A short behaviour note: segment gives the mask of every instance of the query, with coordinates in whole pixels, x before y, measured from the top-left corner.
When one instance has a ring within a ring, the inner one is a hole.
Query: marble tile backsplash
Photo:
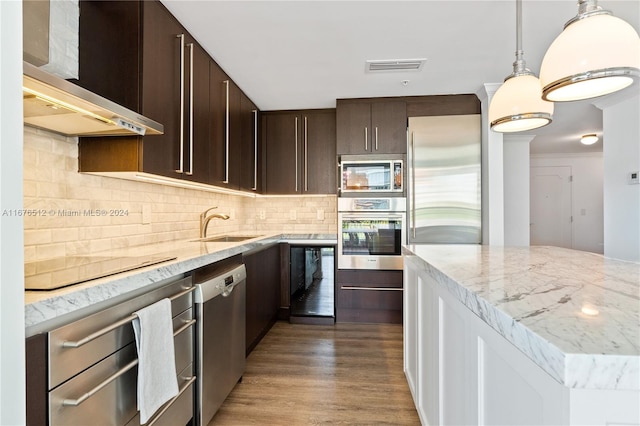
[[[175,240],[197,238],[199,230],[199,213],[210,207],[218,205],[220,213],[230,214],[231,218],[225,221],[214,219],[209,225],[208,235],[232,232],[266,232],[337,233],[336,196],[308,197],[260,197],[254,198],[173,187],[165,185],[77,173],[77,138],[70,138],[25,126],[23,182],[24,196],[24,238],[26,262],[61,256],[86,255],[108,250]]]

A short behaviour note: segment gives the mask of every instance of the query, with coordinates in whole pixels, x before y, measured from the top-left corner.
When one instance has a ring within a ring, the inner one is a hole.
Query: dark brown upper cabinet
[[[333,194],[337,192],[336,175],[337,171],[336,158],[336,124],[335,109],[287,111],[270,111],[262,114],[262,128],[265,162],[265,193],[270,194]]]
[[[260,182],[253,177],[261,171],[251,167],[251,176],[244,171],[248,163],[255,164],[255,132],[254,125],[257,109],[240,89],[159,1],[82,1],[80,19],[80,64],[78,84],[163,124],[165,131],[163,135],[138,137],[80,138],[80,172],[142,172],[229,188],[259,191]],[[252,106],[248,112],[242,109],[243,96]]]
[[[262,193],[262,182],[261,175],[262,171],[261,152],[261,145],[259,142],[259,111],[255,104],[243,93],[241,93],[240,105],[241,137],[241,153],[240,176],[240,189],[246,191],[250,191],[258,193]]]
[[[373,99],[338,99],[336,111],[337,125],[337,154],[406,154],[406,133],[407,125],[406,104],[404,100],[392,100],[384,98],[377,98]]]
[[[162,5],[155,2],[143,2],[142,41],[142,71],[140,85],[141,111],[165,125],[165,134],[157,136],[147,136],[143,138],[142,171],[165,176],[203,182],[208,181],[209,107],[209,59],[207,54]]]
[[[209,96],[209,58],[206,53],[161,3],[154,1],[81,1],[80,6],[80,55],[78,84],[164,124],[164,134],[155,136],[80,139],[80,172],[143,172],[180,179],[186,179],[206,183],[209,178]]]
[[[211,146],[210,168],[211,184],[232,189],[239,189],[241,158],[241,134],[242,130],[241,115],[241,90],[215,62],[210,61],[210,77],[209,81],[210,87],[210,124]]]

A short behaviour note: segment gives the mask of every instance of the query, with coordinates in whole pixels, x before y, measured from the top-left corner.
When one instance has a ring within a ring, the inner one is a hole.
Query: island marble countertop
[[[165,280],[174,278],[206,265],[271,244],[281,242],[319,244],[337,244],[337,236],[328,234],[266,234],[259,237],[239,242],[204,242],[181,240],[115,250],[104,254],[112,256],[128,256],[151,255],[177,257],[173,260],[99,279],[89,281],[56,290],[42,291],[25,291],[25,332],[27,337],[55,328],[151,290],[164,284]]]
[[[403,248],[405,260],[425,271],[458,300],[559,382],[571,388],[612,389],[640,390],[640,263],[628,262],[606,258],[601,255],[554,247],[535,246],[522,248],[473,245],[410,245]]]

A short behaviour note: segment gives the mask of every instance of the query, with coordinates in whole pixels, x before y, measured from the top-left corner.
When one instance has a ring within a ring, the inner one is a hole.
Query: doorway
[[[545,245],[572,248],[572,173],[571,166],[535,166],[531,168],[530,193],[531,199],[530,222],[530,245]]]
[[[335,320],[334,292],[335,247],[297,246],[290,246],[290,322],[333,324]]]

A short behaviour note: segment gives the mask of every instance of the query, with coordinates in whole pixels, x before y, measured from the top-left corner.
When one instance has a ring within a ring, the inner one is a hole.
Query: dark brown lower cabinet
[[[276,244],[243,254],[243,261],[245,265],[247,274],[246,289],[246,354],[248,355],[276,322],[280,305],[280,280],[281,276],[280,259],[280,244]]]
[[[25,342],[26,362],[26,424],[30,426],[43,426],[47,425],[48,410],[47,401],[48,397],[47,392],[48,388],[47,383],[48,372],[47,367],[47,333],[42,333],[27,338]]]
[[[402,323],[403,289],[403,271],[347,270],[338,270],[336,277],[336,322],[396,323]]]

